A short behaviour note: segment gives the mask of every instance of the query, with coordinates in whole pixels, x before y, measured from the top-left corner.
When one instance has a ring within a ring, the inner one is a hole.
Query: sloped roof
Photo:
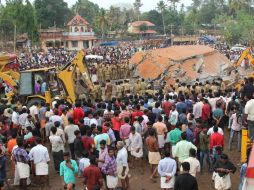
[[[69,22],[67,25],[69,26],[84,25],[89,25],[89,23],[82,17],[78,14],[70,21]]]
[[[136,68],[135,74],[147,79],[158,79],[163,75],[165,80],[169,83],[173,83],[177,78],[182,80],[180,81],[190,82],[197,78],[206,78],[215,76],[219,76],[223,71],[224,68],[231,65],[230,61],[226,57],[215,50],[207,46],[198,45],[174,46],[167,48],[152,50],[151,51],[139,52],[134,55],[130,61],[130,64],[133,64]]]
[[[155,34],[158,33],[154,30],[150,30],[142,31],[138,30],[134,30],[130,33],[137,34]]]
[[[129,24],[132,26],[137,27],[139,26],[144,25],[151,27],[156,25],[151,22],[147,21],[136,21]]]

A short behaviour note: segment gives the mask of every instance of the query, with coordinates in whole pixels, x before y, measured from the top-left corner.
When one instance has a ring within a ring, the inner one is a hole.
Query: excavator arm
[[[251,47],[248,47],[241,55],[241,56],[238,60],[234,65],[235,68],[239,67],[244,59],[247,58],[248,58],[250,63],[252,66],[253,68],[254,66],[254,57],[252,55],[251,51]]]
[[[86,66],[83,62],[84,59],[86,54],[84,51],[79,51],[76,56],[71,62],[67,64],[59,71],[57,75],[58,77],[62,82],[63,88],[64,86],[66,93],[67,91],[67,100],[71,101],[73,104],[77,98],[77,94],[75,93],[77,89],[76,82],[77,84],[77,80],[75,77],[75,73],[78,69],[81,75],[81,78],[84,82],[87,88],[86,91],[89,93],[94,90],[94,87],[89,76],[89,74],[88,70]]]
[[[11,87],[16,87],[17,85],[17,84],[13,79],[11,76],[6,73],[1,73],[0,71],[0,78],[2,78],[4,82],[8,83],[6,84],[13,86]]]
[[[5,67],[11,62],[13,58],[9,55],[0,55],[0,78],[4,79],[2,80],[4,81],[9,85],[13,87],[16,87],[17,85],[16,81],[19,81],[20,75],[19,73],[14,71],[15,70],[10,69],[6,70]],[[17,55],[14,55],[14,59],[16,56]]]

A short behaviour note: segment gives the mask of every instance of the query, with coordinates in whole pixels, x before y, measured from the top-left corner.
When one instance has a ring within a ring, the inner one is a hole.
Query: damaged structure
[[[188,84],[192,84],[198,78],[201,82],[215,79],[219,77],[226,77],[228,74],[228,68],[232,66],[232,65],[228,58],[214,49],[210,47],[201,45],[187,45],[185,46],[172,46],[168,48],[158,49],[148,51],[138,52],[134,55],[130,61],[130,63],[133,69],[133,75],[142,77],[150,81],[156,81],[160,82],[165,81],[169,84],[174,84],[177,78],[182,82]]]

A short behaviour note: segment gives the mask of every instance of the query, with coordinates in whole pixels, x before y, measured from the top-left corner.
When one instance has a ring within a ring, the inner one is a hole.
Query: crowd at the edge
[[[76,176],[81,177],[85,186],[89,190],[99,189],[103,187],[109,189],[130,189],[133,185],[128,181],[134,167],[139,173],[147,172],[146,167],[150,164],[150,175],[151,183],[156,181],[156,175],[160,176],[159,180],[161,189],[188,190],[195,190],[199,188],[196,177],[197,173],[213,172],[214,188],[220,190],[226,190],[231,188],[230,175],[236,171],[235,163],[230,162],[229,156],[224,153],[225,149],[233,150],[233,141],[237,142],[237,151],[241,149],[241,128],[246,125],[251,139],[254,135],[254,101],[253,96],[254,90],[253,79],[249,78],[239,92],[225,90],[221,83],[200,85],[199,81],[189,88],[178,81],[172,88],[162,87],[158,92],[148,88],[142,89],[136,89],[135,93],[129,89],[116,99],[109,90],[111,84],[107,83],[103,101],[100,97],[94,101],[87,99],[77,100],[73,105],[58,97],[49,105],[42,102],[37,102],[29,108],[17,101],[13,101],[9,104],[2,99],[0,105],[1,150],[0,163],[0,182],[1,188],[8,181],[6,170],[12,170],[7,175],[14,179],[13,185],[19,185],[21,189],[28,189],[27,184],[51,186],[49,178],[53,171],[49,172],[49,165],[52,161],[55,170],[63,180],[65,189],[84,188],[77,185]],[[245,176],[247,161],[241,168],[240,189]],[[224,143],[224,133],[228,133],[226,129],[230,129],[229,142]],[[11,166],[6,164],[8,159],[12,161]],[[243,122],[239,122],[240,116]]]
[[[97,190],[102,189],[134,189],[135,184],[130,184],[129,178],[133,176],[133,168],[141,174],[150,172],[151,184],[159,180],[158,188],[173,190],[198,190],[198,175],[209,172],[216,190],[229,190],[232,186],[230,175],[235,173],[237,163],[230,162],[230,155],[224,153],[225,148],[231,151],[234,147],[233,141],[237,142],[236,146],[240,156],[241,144],[241,129],[247,126],[250,140],[254,135],[254,87],[252,78],[246,79],[245,83],[239,91],[226,89],[222,80],[202,83],[197,79],[194,85],[187,85],[178,80],[171,86],[162,86],[156,91],[143,80],[139,79],[132,87],[127,79],[119,86],[120,92],[113,94],[113,85],[108,80],[113,80],[112,75],[105,75],[105,91],[96,94],[95,100],[87,99],[78,99],[73,105],[57,96],[52,103],[36,102],[30,107],[16,100],[9,103],[3,98],[0,103],[0,190],[6,185],[19,186],[20,189],[25,190],[32,186],[44,186],[53,189],[55,184],[50,183],[50,177],[53,171],[48,165],[53,165],[55,170],[62,179],[64,189],[72,190],[77,189]],[[45,54],[34,53],[30,54],[20,54],[21,69],[37,68],[43,66],[60,66],[74,58],[75,53],[57,49]],[[138,48],[130,44],[122,47],[100,47],[89,50],[88,54],[102,55],[104,59],[97,62],[107,65],[127,64],[128,60]],[[242,186],[245,176],[248,160],[241,167],[239,185],[239,190],[242,190]],[[233,57],[240,53],[226,51],[226,56]],[[224,142],[224,133],[229,132],[229,142]],[[126,79],[130,77],[124,73],[118,77]],[[82,178],[83,186],[77,178]],[[147,170],[149,164],[151,170]],[[11,164],[7,161],[11,159]]]

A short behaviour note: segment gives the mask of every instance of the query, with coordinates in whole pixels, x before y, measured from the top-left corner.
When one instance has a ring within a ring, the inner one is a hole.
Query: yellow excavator
[[[2,78],[6,81],[11,85],[17,88],[17,94],[20,100],[25,103],[29,107],[35,103],[43,101],[47,103],[51,103],[55,97],[66,99],[68,102],[73,103],[81,96],[89,97],[92,93],[94,89],[94,87],[89,75],[87,67],[85,63],[85,51],[79,51],[73,60],[61,68],[57,68],[53,67],[45,68],[34,69],[22,71],[19,73],[19,77],[15,78],[15,75],[13,75],[12,71],[8,71],[8,74],[4,72],[0,72],[0,78]],[[20,83],[15,82],[16,78]],[[4,65],[3,61],[1,65]]]
[[[247,58],[249,62],[249,64],[253,69],[254,67],[254,54],[252,50],[252,47],[247,47],[249,48],[245,48],[247,49],[243,51],[240,57],[236,63],[234,64],[234,68],[236,68],[240,67],[242,62]],[[236,84],[235,85],[236,89],[240,90],[241,89],[241,85],[242,85],[244,81],[243,79],[239,81],[238,80]],[[254,72],[252,73],[245,77],[248,77],[246,78],[253,77],[254,77]]]
[[[245,128],[242,129],[241,147],[241,162],[244,163],[246,162],[247,158],[247,149],[253,145],[253,141],[248,138],[248,130]],[[241,56],[238,60],[234,65],[234,68],[236,68],[240,67],[243,61],[247,58],[249,63],[250,67],[254,68],[254,54],[252,50],[252,47],[248,47],[247,49],[242,52]],[[240,90],[244,81],[245,80],[241,79],[235,85],[236,89]],[[252,77],[254,78],[254,72],[248,75],[247,78]]]
[[[17,84],[20,78],[20,74],[16,71],[19,69],[19,65],[17,61],[17,56],[13,54],[1,54],[0,57],[0,77],[1,81],[5,83],[8,87],[12,88],[13,91],[11,91],[6,94],[5,95],[8,100],[12,99],[11,98],[14,94],[15,89],[16,89],[18,84]]]
[[[61,68],[60,69],[52,67],[48,68],[44,68],[28,70],[20,72],[19,96],[23,102],[26,102],[28,107],[34,104],[34,102],[39,102],[43,101],[47,103],[51,103],[54,98],[57,97],[65,99],[71,103],[75,103],[76,99],[82,95],[86,97],[90,96],[94,89],[94,87],[89,75],[88,69],[85,63],[85,51],[79,51],[73,60]],[[35,89],[38,84],[40,87],[39,91]],[[44,88],[44,90],[41,89]]]

